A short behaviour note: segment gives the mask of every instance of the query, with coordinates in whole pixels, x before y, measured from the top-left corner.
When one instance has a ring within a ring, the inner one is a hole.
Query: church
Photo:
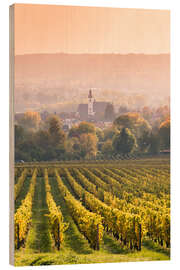
[[[88,103],[86,104],[79,104],[77,112],[78,112],[80,119],[80,120],[85,121],[83,120],[87,121],[90,120],[88,121],[98,120],[104,117],[104,115],[107,105],[111,103],[109,102],[98,102],[94,99],[91,88],[89,91],[88,98]]]

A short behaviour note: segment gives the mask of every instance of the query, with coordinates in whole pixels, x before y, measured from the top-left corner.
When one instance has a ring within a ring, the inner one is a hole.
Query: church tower
[[[92,117],[94,115],[93,106],[93,102],[94,102],[92,94],[92,90],[90,88],[88,98],[88,117]]]

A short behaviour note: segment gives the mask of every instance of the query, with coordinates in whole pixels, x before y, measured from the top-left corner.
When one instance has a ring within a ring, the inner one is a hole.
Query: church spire
[[[88,98],[91,99],[92,97],[92,90],[90,88]]]
[[[88,116],[91,117],[94,115],[93,106],[94,101],[93,100],[92,91],[90,88],[88,98],[89,99],[88,102]]]

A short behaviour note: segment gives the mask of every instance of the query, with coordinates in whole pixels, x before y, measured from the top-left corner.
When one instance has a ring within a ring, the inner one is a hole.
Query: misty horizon
[[[139,95],[139,102],[141,107],[148,105],[158,106],[161,104],[167,104],[169,95],[170,85],[170,54],[155,55],[135,54],[121,55],[123,54],[72,54],[59,53],[55,54],[37,54],[16,56],[15,65],[15,111],[25,111],[25,108],[41,108],[42,106],[51,111],[72,111],[76,110],[79,103],[86,103],[87,99],[86,91],[91,88],[97,88],[102,90],[95,91],[97,100],[114,102],[115,106],[123,105],[128,103],[133,109],[133,104],[132,95],[135,96]]]
[[[117,106],[126,104],[132,108],[150,105],[157,106],[168,103],[170,87],[170,10],[153,10],[139,9],[86,7],[53,5],[33,5],[15,4],[15,75],[15,111],[23,111],[29,109],[35,110],[44,108],[51,111],[73,111],[77,109],[78,104],[87,102],[86,92],[91,88],[99,89],[96,93],[96,100],[112,102]],[[136,107],[133,99],[136,99]]]

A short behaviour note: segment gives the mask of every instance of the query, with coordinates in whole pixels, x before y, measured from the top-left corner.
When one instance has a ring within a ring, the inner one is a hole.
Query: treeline
[[[80,122],[79,124],[75,125],[67,132],[63,131],[61,119],[56,115],[50,115],[47,119],[43,121],[38,113],[32,112],[27,112],[24,116],[20,123],[16,123],[15,128],[15,160],[34,161],[72,160],[91,159],[109,159],[133,153],[134,154],[149,153],[154,155],[162,151],[170,149],[170,121],[169,117],[158,125],[152,125],[138,113],[125,113],[116,118],[112,124],[112,126],[103,130],[96,127],[94,123],[86,122]]]

